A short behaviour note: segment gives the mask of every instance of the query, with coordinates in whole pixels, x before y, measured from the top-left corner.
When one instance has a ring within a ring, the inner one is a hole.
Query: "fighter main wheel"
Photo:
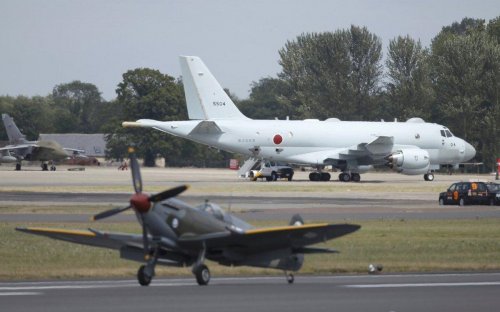
[[[294,282],[294,275],[291,273],[287,273],[286,276],[287,281],[289,284],[293,284]]]
[[[203,264],[202,264],[195,268],[194,272],[197,282],[200,286],[204,286],[208,284],[210,280],[210,272],[207,266]]]
[[[146,274],[145,271],[145,265],[142,265],[139,269],[137,275],[138,281],[141,286],[147,286],[151,283],[152,277]]]

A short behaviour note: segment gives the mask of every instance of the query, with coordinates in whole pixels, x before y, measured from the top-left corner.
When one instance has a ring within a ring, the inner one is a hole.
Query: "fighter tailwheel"
[[[193,272],[195,275],[197,282],[200,286],[204,286],[209,284],[210,278],[211,277],[210,272],[207,266],[203,264],[202,264],[194,268]]]
[[[293,284],[294,282],[294,275],[291,273],[285,272],[286,279],[288,283],[289,284]]]
[[[138,281],[141,286],[147,286],[151,283],[152,279],[152,277],[145,273],[146,266],[144,265],[142,265],[139,269],[137,275]]]

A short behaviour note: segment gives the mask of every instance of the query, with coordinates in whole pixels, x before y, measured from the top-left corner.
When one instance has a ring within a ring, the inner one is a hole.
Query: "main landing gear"
[[[424,174],[424,180],[427,181],[433,181],[434,179],[434,174],[432,173],[426,173],[428,174]]]
[[[358,173],[353,173],[349,174],[348,172],[343,172],[339,174],[339,181],[343,182],[347,182],[351,181],[356,182],[360,182],[360,174]]]
[[[141,286],[148,286],[151,282],[155,274],[155,267],[158,259],[159,247],[155,248],[153,254],[149,259],[146,264],[141,266],[138,271],[137,276],[138,281]]]
[[[286,279],[288,283],[289,284],[293,284],[294,282],[294,277],[293,273],[290,273],[286,271],[284,271]]]
[[[331,179],[331,175],[327,172],[322,172],[316,171],[318,172],[311,172],[309,175],[310,182],[311,181],[328,181]]]
[[[211,276],[208,267],[203,263],[205,259],[206,248],[204,245],[198,256],[198,258],[194,265],[193,264],[192,273],[195,275],[198,285],[203,286],[208,285]]]

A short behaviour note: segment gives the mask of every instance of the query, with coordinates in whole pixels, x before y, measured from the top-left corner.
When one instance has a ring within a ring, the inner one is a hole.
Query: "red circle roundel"
[[[278,145],[282,143],[283,139],[281,135],[277,134],[273,137],[273,140],[274,144]]]

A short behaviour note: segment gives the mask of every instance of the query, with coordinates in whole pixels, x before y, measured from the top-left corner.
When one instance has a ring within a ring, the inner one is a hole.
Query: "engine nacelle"
[[[406,149],[398,151],[386,157],[387,163],[386,165],[395,170],[401,173],[408,175],[413,175],[424,174],[429,171],[430,163],[430,159],[429,154],[426,150],[416,149]]]

